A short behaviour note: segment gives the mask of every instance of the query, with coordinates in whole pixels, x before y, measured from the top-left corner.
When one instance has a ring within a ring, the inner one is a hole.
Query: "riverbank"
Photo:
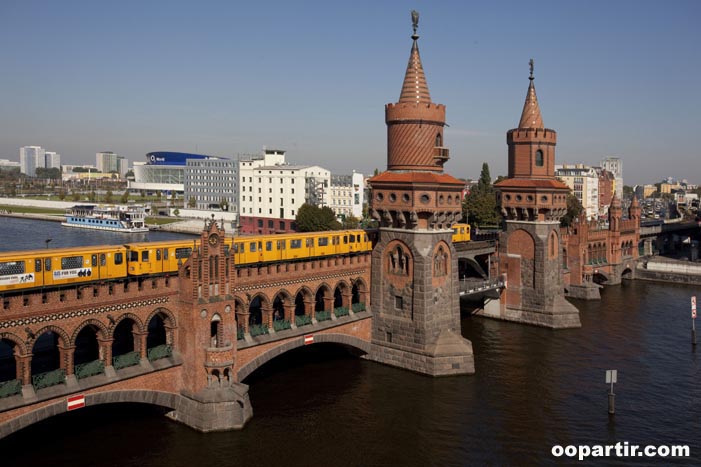
[[[686,284],[701,285],[701,263],[662,257],[653,257],[644,262],[638,263],[634,277],[637,280],[641,280],[682,284]]]

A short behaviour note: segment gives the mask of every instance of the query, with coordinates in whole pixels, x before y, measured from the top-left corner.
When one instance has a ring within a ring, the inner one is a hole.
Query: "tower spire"
[[[418,11],[412,10],[411,14],[412,18],[413,34],[411,37],[413,42],[409,60],[399,100],[398,102],[402,103],[427,104],[432,103],[419,53],[418,44],[419,35],[417,34],[419,15]]]
[[[534,83],[534,78],[533,74],[534,66],[534,60],[530,59],[529,63],[530,71],[529,81],[530,81],[527,94],[518,128],[544,128],[543,122],[537,99]]]

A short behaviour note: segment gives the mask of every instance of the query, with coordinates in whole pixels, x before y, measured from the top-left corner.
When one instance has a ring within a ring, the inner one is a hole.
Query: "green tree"
[[[357,229],[360,222],[360,219],[352,215],[349,215],[344,218],[342,223],[342,228],[345,229]]]
[[[72,193],[72,200],[75,202],[79,201],[81,197],[81,194],[77,191],[74,190]]]
[[[95,202],[96,200],[96,194],[94,189],[91,189],[90,194],[89,192],[88,198],[90,202]]]
[[[61,176],[61,172],[59,168],[49,168],[38,167],[36,170],[36,177],[43,179],[59,179]]]
[[[112,203],[114,200],[114,196],[112,191],[110,190],[108,190],[105,195],[105,202],[108,203]]]
[[[567,196],[566,203],[567,201],[567,211],[565,215],[561,218],[561,226],[568,226],[572,224],[579,216],[583,210],[582,204],[574,194],[571,191]]]
[[[129,200],[129,191],[127,190],[125,190],[123,194],[122,194],[120,198],[120,202],[123,204],[127,204]]]
[[[623,188],[623,197],[626,198],[632,198],[634,194],[634,191],[633,187],[626,185],[624,185]]]
[[[65,190],[66,189],[61,189],[59,192],[58,196],[61,201],[65,200],[67,194]]]
[[[222,210],[223,211],[228,211],[229,205],[229,204],[227,199],[222,197],[220,201],[220,207]]]
[[[339,230],[342,226],[336,219],[335,215],[331,208],[327,207],[318,208],[318,207],[305,203],[299,209],[296,216],[296,221],[297,229],[302,232],[311,232],[333,230]]]
[[[494,226],[499,225],[501,220],[497,210],[495,190],[491,182],[491,178],[488,163],[483,163],[480,177],[477,184],[473,186],[469,193],[465,198],[463,202],[463,218],[474,227],[481,226]]]
[[[196,198],[194,197],[190,197],[188,201],[188,207],[191,208],[195,208],[196,206]]]

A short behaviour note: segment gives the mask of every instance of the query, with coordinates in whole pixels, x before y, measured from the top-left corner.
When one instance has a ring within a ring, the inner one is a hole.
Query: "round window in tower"
[[[516,194],[516,200],[520,202],[521,200],[522,202],[522,195],[518,194],[517,196]]]
[[[382,202],[384,200],[384,196],[383,193],[380,192],[376,194],[375,199],[380,202]]]
[[[428,204],[430,200],[430,196],[427,194],[422,194],[420,197],[420,201],[424,204]]]
[[[548,201],[548,197],[544,195],[544,196],[541,197],[541,202],[546,203]]]
[[[396,202],[397,197],[395,193],[391,193],[389,196],[389,201],[393,203]]]
[[[438,199],[440,205],[444,204],[445,200],[444,196],[442,195],[440,195]]]
[[[533,195],[527,195],[527,201],[532,202],[534,199]]]

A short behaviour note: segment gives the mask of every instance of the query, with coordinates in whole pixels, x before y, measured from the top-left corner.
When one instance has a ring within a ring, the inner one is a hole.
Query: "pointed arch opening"
[[[36,390],[55,385],[65,383],[65,370],[61,365],[61,353],[59,349],[60,337],[58,333],[51,330],[47,330],[40,335],[36,340],[32,348],[31,372],[32,378],[32,384]]]
[[[91,323],[82,328],[75,338],[74,345],[75,345],[73,362],[74,364],[74,375],[79,379],[104,373],[104,360],[98,339],[99,328]]]

